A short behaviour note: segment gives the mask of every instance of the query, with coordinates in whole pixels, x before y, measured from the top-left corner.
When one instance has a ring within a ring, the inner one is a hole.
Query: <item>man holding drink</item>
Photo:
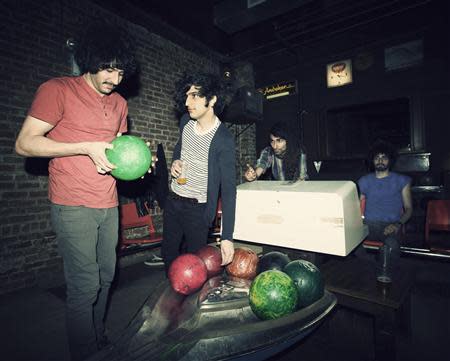
[[[180,163],[180,174],[176,179],[176,180],[179,185],[183,185],[187,183],[187,173],[188,163],[187,161],[177,160],[176,161],[179,165]]]
[[[195,73],[183,76],[177,88],[177,99],[189,112],[182,117],[180,124],[180,137],[175,147],[170,171],[172,178],[169,195],[164,208],[162,255],[167,272],[172,261],[181,254],[181,246],[184,242],[183,250],[189,253],[194,253],[207,244],[209,229],[215,217],[219,193],[222,201],[222,220],[223,226],[221,242],[222,261],[224,265],[231,262],[234,254],[233,237],[236,194],[235,145],[233,136],[215,114],[222,111],[224,104],[224,89],[219,76],[203,73]]]

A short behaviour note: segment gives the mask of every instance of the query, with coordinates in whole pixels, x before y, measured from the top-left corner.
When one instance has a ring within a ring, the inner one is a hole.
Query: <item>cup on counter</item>
[[[187,161],[185,161],[181,160],[181,172],[177,179],[177,183],[180,185],[183,185],[187,183],[187,177],[188,165]]]

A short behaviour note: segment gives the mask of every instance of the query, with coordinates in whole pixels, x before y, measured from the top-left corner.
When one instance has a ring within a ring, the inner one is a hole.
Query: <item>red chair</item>
[[[430,200],[427,204],[427,210],[425,222],[425,241],[428,247],[433,250],[438,250],[443,251],[450,252],[450,247],[446,247],[442,248],[438,247],[432,247],[430,237],[430,231],[445,231],[450,232],[450,200]]]
[[[120,213],[120,238],[119,243],[121,251],[131,245],[149,245],[156,246],[160,244],[162,240],[162,235],[156,233],[151,214],[140,217],[137,212],[136,203],[122,204],[119,209]],[[148,228],[148,234],[146,231],[143,236],[136,238],[127,237],[127,231],[137,228],[142,228],[144,227]]]

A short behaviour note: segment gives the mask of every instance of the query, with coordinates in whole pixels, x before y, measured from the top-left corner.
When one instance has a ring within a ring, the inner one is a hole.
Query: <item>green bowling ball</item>
[[[151,151],[143,140],[139,137],[128,135],[124,135],[114,139],[111,143],[114,145],[114,149],[106,149],[106,155],[108,160],[117,167],[110,172],[115,178],[126,181],[135,180],[145,175],[150,167],[152,158]]]
[[[298,293],[298,307],[301,308],[308,306],[321,298],[324,293],[324,282],[319,269],[313,263],[301,259],[292,261],[285,266],[283,270],[294,282]]]
[[[249,296],[249,300],[250,306],[255,315],[262,320],[276,319],[296,311],[298,298],[297,290],[293,281],[288,275],[278,270],[269,270],[261,273],[254,279],[250,287]]]

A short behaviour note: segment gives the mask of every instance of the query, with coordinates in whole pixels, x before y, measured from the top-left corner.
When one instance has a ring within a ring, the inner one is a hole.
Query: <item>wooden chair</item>
[[[136,246],[140,245],[151,246],[159,246],[163,238],[161,234],[157,234],[153,223],[152,216],[148,214],[142,217],[138,216],[136,205],[135,203],[127,203],[129,204],[124,204],[119,207],[120,215],[120,233],[119,246],[121,250],[123,250],[130,246]],[[137,228],[142,228],[147,227],[149,231],[144,233],[144,235],[137,238],[126,237],[129,230]]]
[[[432,250],[450,252],[450,248],[450,242],[447,242],[449,246],[445,247],[434,247],[431,242],[430,235],[431,231],[443,231],[450,232],[450,200],[430,200],[427,204],[427,209],[425,223],[425,241],[428,247]]]

